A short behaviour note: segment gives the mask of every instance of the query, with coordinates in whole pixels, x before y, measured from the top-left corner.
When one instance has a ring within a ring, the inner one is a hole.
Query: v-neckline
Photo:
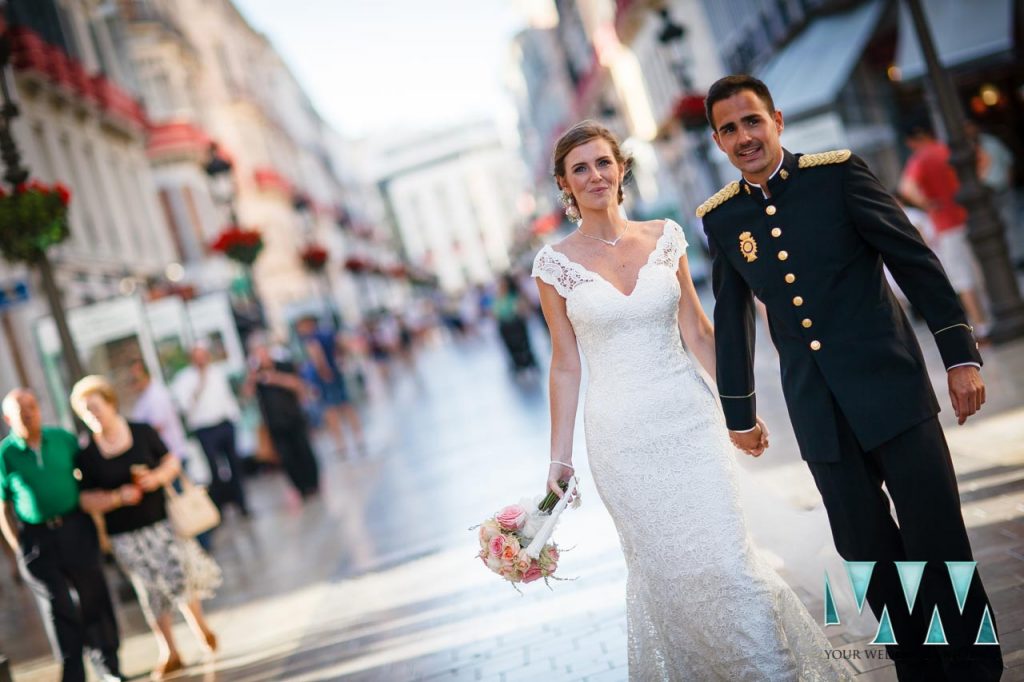
[[[671,221],[667,219],[664,221],[663,232],[656,241],[655,245],[648,255],[645,263],[638,269],[635,282],[632,288],[628,294],[621,290],[605,277],[599,273],[590,269],[571,258],[563,252],[559,251],[549,245],[546,247],[570,263],[593,276],[606,284],[623,297],[627,299],[631,298],[638,288],[644,270],[651,265],[655,256],[659,251],[661,247],[662,241],[668,233],[669,225]]]

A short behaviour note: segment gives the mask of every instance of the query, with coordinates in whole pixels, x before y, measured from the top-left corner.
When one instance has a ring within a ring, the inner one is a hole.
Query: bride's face
[[[618,193],[624,174],[624,169],[616,160],[610,144],[602,138],[597,138],[572,149],[565,157],[566,174],[561,180],[561,186],[571,192],[581,210],[605,210],[618,204]]]

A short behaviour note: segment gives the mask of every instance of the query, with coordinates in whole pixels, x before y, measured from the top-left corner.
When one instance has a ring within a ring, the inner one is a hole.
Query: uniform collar
[[[786,188],[789,179],[798,165],[798,158],[783,147],[783,154],[779,165],[767,181],[767,189],[773,198]],[[743,191],[747,194],[761,200],[765,199],[760,185],[752,183],[741,177],[740,184]]]

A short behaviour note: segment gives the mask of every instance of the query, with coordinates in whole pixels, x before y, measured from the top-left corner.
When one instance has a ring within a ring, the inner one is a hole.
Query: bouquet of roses
[[[573,476],[568,483],[560,482],[564,494],[560,500],[554,492],[549,492],[538,504],[536,500],[524,500],[519,504],[508,505],[478,526],[480,549],[477,556],[489,569],[511,583],[528,583],[544,578],[546,585],[549,578],[559,580],[554,575],[557,568],[560,555],[558,547],[554,542],[548,542],[560,514],[571,499],[574,508],[579,506],[580,500],[576,491],[577,481]]]

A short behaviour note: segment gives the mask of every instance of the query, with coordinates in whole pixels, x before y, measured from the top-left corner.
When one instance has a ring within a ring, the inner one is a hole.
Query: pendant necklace
[[[582,231],[582,220],[576,230],[583,236],[595,240],[600,241],[609,246],[614,247],[618,244],[628,231],[629,225],[628,220],[626,223],[623,232],[614,239],[612,240],[605,239],[601,237],[588,234]]]

